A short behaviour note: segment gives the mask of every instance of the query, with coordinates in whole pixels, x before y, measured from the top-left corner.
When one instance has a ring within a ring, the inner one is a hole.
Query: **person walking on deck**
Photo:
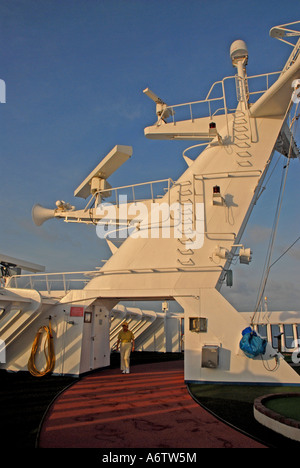
[[[123,374],[130,373],[130,357],[131,351],[135,351],[135,343],[134,336],[133,332],[128,329],[128,324],[129,323],[125,322],[121,325],[123,329],[119,332],[118,337],[116,349],[118,351],[120,342],[121,343],[120,348],[120,366]]]

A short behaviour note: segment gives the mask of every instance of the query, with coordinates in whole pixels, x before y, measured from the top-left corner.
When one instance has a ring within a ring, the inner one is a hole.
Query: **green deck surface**
[[[270,409],[288,418],[291,418],[300,421],[300,398],[294,397],[289,397],[287,398],[277,398],[269,400],[265,404],[266,408]]]

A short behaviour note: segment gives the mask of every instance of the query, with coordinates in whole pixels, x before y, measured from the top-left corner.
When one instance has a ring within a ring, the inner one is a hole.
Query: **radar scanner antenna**
[[[143,93],[147,95],[151,100],[155,102],[156,106],[156,115],[158,116],[158,120],[161,120],[160,119],[164,121],[169,117],[174,115],[174,112],[172,108],[168,107],[168,105],[152,91],[147,87],[147,88],[143,90]]]
[[[112,187],[110,185],[107,180],[117,169],[132,156],[133,151],[131,146],[120,145],[116,145],[101,161],[89,175],[85,179],[74,192],[74,196],[86,199],[89,195],[94,195],[96,199],[96,204],[101,201],[103,197],[109,196],[109,192]]]
[[[32,208],[32,219],[37,226],[41,226],[46,221],[52,218],[62,218],[67,222],[75,222],[94,223],[96,219],[101,219],[101,215],[97,217],[97,206],[104,199],[110,196],[112,187],[106,180],[125,162],[132,156],[133,150],[131,146],[120,145],[116,145],[100,162],[95,168],[74,191],[74,197],[85,198],[91,197],[88,205],[82,210],[75,210],[75,207],[61,200],[56,201],[56,209],[49,209],[37,204]],[[94,208],[88,208],[92,200],[94,203]]]

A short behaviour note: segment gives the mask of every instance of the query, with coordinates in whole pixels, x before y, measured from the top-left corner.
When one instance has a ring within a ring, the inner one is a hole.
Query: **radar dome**
[[[248,58],[248,51],[246,43],[242,40],[237,40],[233,42],[230,48],[230,55],[232,62],[234,62],[238,59],[244,58]]]

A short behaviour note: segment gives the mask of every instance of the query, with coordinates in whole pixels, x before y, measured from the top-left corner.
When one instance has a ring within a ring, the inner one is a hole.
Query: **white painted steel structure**
[[[109,364],[110,349],[125,310],[116,305],[123,301],[165,301],[174,300],[184,309],[184,352],[186,381],[209,382],[288,384],[300,384],[300,378],[287,363],[280,359],[276,371],[270,372],[264,362],[273,363],[276,352],[269,343],[265,356],[250,360],[239,349],[241,332],[250,322],[220,294],[221,285],[230,277],[230,264],[236,254],[245,265],[251,261],[251,250],[240,242],[250,215],[259,197],[264,179],[275,151],[279,151],[289,159],[299,157],[299,152],[288,123],[295,96],[293,84],[300,76],[299,40],[282,72],[248,77],[246,70],[248,54],[244,41],[236,41],[231,48],[231,60],[238,74],[216,82],[203,100],[170,107],[147,88],[145,92],[156,104],[157,122],[145,129],[145,137],[153,139],[180,139],[203,142],[193,146],[203,150],[194,161],[184,154],[188,167],[177,181],[165,180],[165,193],[159,198],[153,191],[154,182],[149,183],[151,195],[142,199],[148,213],[154,202],[158,207],[179,206],[181,214],[189,211],[189,226],[183,226],[182,218],[170,212],[168,218],[169,236],[163,236],[164,220],[159,221],[153,232],[150,218],[143,213],[137,214],[135,190],[139,184],[131,186],[133,199],[125,205],[120,203],[118,197],[114,203],[116,219],[107,219],[95,202],[109,196],[107,192],[121,194],[122,188],[112,188],[101,184],[102,176],[95,172],[78,189],[84,187],[84,199],[90,186],[90,199],[84,210],[77,210],[64,202],[59,202],[56,209],[49,210],[39,206],[33,210],[34,221],[39,225],[52,216],[70,222],[99,223],[107,224],[114,220],[117,232],[127,227],[131,221],[136,235],[125,238],[120,245],[108,239],[112,252],[110,259],[97,271],[86,273],[83,288],[69,287],[66,282],[59,292],[52,292],[50,275],[14,278],[1,293],[0,302],[3,312],[0,322],[0,335],[7,343],[7,368],[15,370],[26,369],[34,332],[51,314],[55,336],[56,362],[55,372],[77,374]],[[162,349],[166,349],[166,342],[175,338],[175,345],[170,345],[169,350],[178,349],[181,316],[165,318],[150,311],[131,311],[133,328],[139,333],[141,347],[149,339],[153,350],[154,324],[164,319],[163,331],[171,334],[164,337]],[[235,82],[237,103],[235,109],[228,108],[227,84],[230,80]],[[251,92],[252,81],[263,78],[266,84],[262,90]],[[37,292],[36,283],[39,279],[45,281],[44,292]],[[18,282],[28,280],[31,289],[18,289]],[[203,357],[211,352],[212,361],[205,361]],[[287,30],[280,25],[280,35],[287,34]],[[219,96],[214,98],[216,89],[220,90]],[[168,327],[167,320],[173,320],[172,326]],[[127,158],[132,152],[126,149]]]

